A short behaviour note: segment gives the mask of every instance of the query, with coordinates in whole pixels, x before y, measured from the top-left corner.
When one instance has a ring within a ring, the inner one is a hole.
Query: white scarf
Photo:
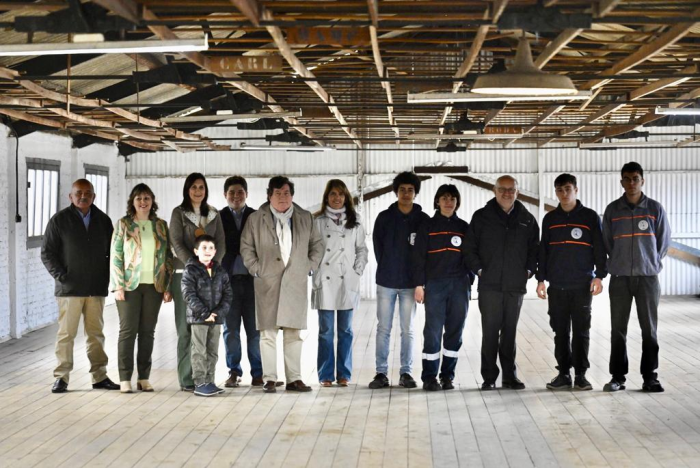
[[[325,213],[335,224],[339,226],[344,224],[347,218],[346,211],[346,207],[344,206],[340,209],[334,209],[327,205]]]
[[[293,204],[287,211],[280,213],[270,206],[270,210],[275,219],[276,233],[279,241],[281,256],[285,266],[286,266],[290,257],[292,248],[292,233],[290,225],[290,221],[293,213]]]

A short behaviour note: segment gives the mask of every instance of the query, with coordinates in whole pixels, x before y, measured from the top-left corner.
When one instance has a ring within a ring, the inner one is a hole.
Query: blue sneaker
[[[212,383],[209,383],[201,385],[195,387],[194,394],[198,396],[209,397],[217,395],[218,393],[216,389],[217,387]]]
[[[215,390],[217,394],[221,394],[225,392],[225,390],[217,386],[213,383],[211,383],[213,389]]]

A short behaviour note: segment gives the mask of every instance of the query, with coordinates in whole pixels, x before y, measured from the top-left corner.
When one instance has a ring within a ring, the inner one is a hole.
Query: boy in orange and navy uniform
[[[538,282],[537,293],[541,299],[549,299],[550,324],[555,334],[555,355],[559,373],[546,387],[551,390],[570,389],[572,385],[570,370],[573,365],[575,372],[574,386],[578,390],[591,390],[592,386],[585,377],[586,370],[590,367],[588,359],[592,296],[603,292],[602,279],[607,275],[605,246],[603,241],[600,218],[594,210],[584,207],[577,198],[578,191],[576,177],[570,174],[561,174],[554,180],[555,193],[560,202],[557,208],[546,215],[543,220],[537,277]],[[546,288],[544,281],[549,281],[550,287]]]

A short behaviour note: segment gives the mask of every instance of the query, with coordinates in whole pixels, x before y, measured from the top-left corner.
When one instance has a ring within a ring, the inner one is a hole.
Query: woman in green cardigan
[[[116,222],[112,238],[111,256],[110,289],[114,294],[120,319],[120,328],[118,344],[118,362],[121,393],[132,393],[131,379],[134,365],[134,347],[138,337],[138,347],[136,363],[138,376],[136,389],[152,393],[153,389],[149,381],[155,329],[161,304],[172,300],[170,289],[173,273],[173,257],[169,243],[167,223],[155,215],[158,208],[153,192],[146,184],[140,183],[132,189],[127,205],[127,215]]]

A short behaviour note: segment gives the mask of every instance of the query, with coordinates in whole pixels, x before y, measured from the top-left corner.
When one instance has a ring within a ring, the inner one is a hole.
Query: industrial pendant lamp
[[[533,96],[560,96],[577,94],[577,90],[568,76],[546,73],[542,71],[534,65],[528,40],[524,36],[520,38],[513,66],[506,71],[493,74],[484,74],[477,79],[471,91],[478,94],[494,95]]]

